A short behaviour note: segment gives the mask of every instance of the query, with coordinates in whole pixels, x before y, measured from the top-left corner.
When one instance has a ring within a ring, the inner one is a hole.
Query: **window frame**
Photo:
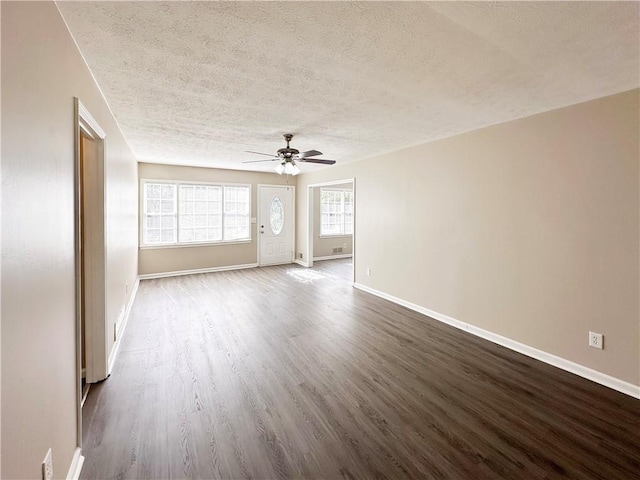
[[[320,187],[319,210],[319,232],[318,236],[321,238],[338,237],[349,237],[353,236],[354,225],[353,218],[353,206],[355,202],[354,191],[351,189],[330,188]],[[342,233],[322,233],[322,228],[323,224],[322,219],[322,195],[323,191],[340,192],[341,194],[341,206],[342,228]],[[351,233],[344,233],[346,230],[345,216],[346,218],[345,207],[346,204],[345,199],[345,193],[351,193],[352,197],[351,206],[352,204],[351,220]]]
[[[178,248],[185,248],[241,244],[248,244],[253,242],[252,201],[252,196],[253,185],[246,183],[218,182],[211,182],[161,179],[144,178],[139,180],[139,231],[138,248],[142,250],[149,249]],[[200,186],[221,187],[221,224],[222,240],[214,241],[198,241],[180,242],[180,186]],[[175,186],[175,214],[176,222],[175,224],[176,242],[172,243],[148,244],[144,243],[146,213],[145,208],[146,204],[145,189],[146,184],[162,184]],[[248,219],[249,225],[247,238],[228,240],[224,240],[225,210],[225,187],[245,187],[248,191]]]

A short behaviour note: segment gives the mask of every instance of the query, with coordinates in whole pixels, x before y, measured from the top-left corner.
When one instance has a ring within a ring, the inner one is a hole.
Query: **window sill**
[[[222,242],[198,243],[167,244],[157,245],[139,245],[139,250],[171,249],[191,248],[196,247],[210,247],[223,246],[238,245],[249,244],[253,243],[252,238],[247,240],[230,241]]]
[[[325,235],[321,234],[320,236],[319,234],[319,238],[343,238],[352,237],[352,234],[331,234]]]

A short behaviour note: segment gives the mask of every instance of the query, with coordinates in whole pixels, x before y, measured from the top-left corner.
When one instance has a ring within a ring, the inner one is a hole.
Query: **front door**
[[[290,263],[294,260],[294,186],[259,186],[259,223],[258,227],[259,243],[259,262],[260,266]]]

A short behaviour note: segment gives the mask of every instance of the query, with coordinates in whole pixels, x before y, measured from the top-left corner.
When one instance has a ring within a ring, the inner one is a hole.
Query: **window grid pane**
[[[179,196],[180,211],[179,216],[180,223],[179,238],[179,243],[206,242],[213,242],[222,240],[219,229],[212,228],[220,225],[222,213],[221,209],[222,191],[221,186],[199,185],[180,185]]]
[[[142,245],[180,244],[185,243],[210,243],[223,241],[246,240],[251,239],[251,224],[250,185],[237,186],[197,184],[145,183],[143,188]]]
[[[353,191],[344,191],[344,234],[353,234]]]
[[[176,243],[176,186],[172,184],[150,183],[145,183],[143,203],[144,204],[143,233],[143,244],[156,245]]]
[[[348,224],[352,223],[350,210],[345,209],[345,193],[352,193],[339,190],[321,189],[321,200],[320,204],[321,216],[321,235],[341,235],[349,233],[349,228],[345,228],[346,218],[348,218]]]
[[[250,191],[248,186],[224,186],[224,240],[238,240],[250,238],[250,206],[249,202],[250,196]]]

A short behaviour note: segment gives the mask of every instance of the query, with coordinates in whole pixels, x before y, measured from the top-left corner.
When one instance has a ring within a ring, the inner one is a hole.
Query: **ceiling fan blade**
[[[299,154],[299,158],[304,158],[321,155],[323,153],[316,150],[312,150],[308,151],[302,152]]]
[[[298,161],[302,162],[311,163],[323,164],[332,165],[336,163],[336,161],[335,160],[321,159],[312,159],[300,158]]]
[[[260,160],[247,161],[241,162],[244,163],[253,163],[264,162],[268,162],[278,160],[278,157],[274,157],[276,158]]]
[[[262,155],[272,157],[276,157],[276,155],[263,153],[259,152],[250,151],[246,151],[246,153],[249,153]]]

